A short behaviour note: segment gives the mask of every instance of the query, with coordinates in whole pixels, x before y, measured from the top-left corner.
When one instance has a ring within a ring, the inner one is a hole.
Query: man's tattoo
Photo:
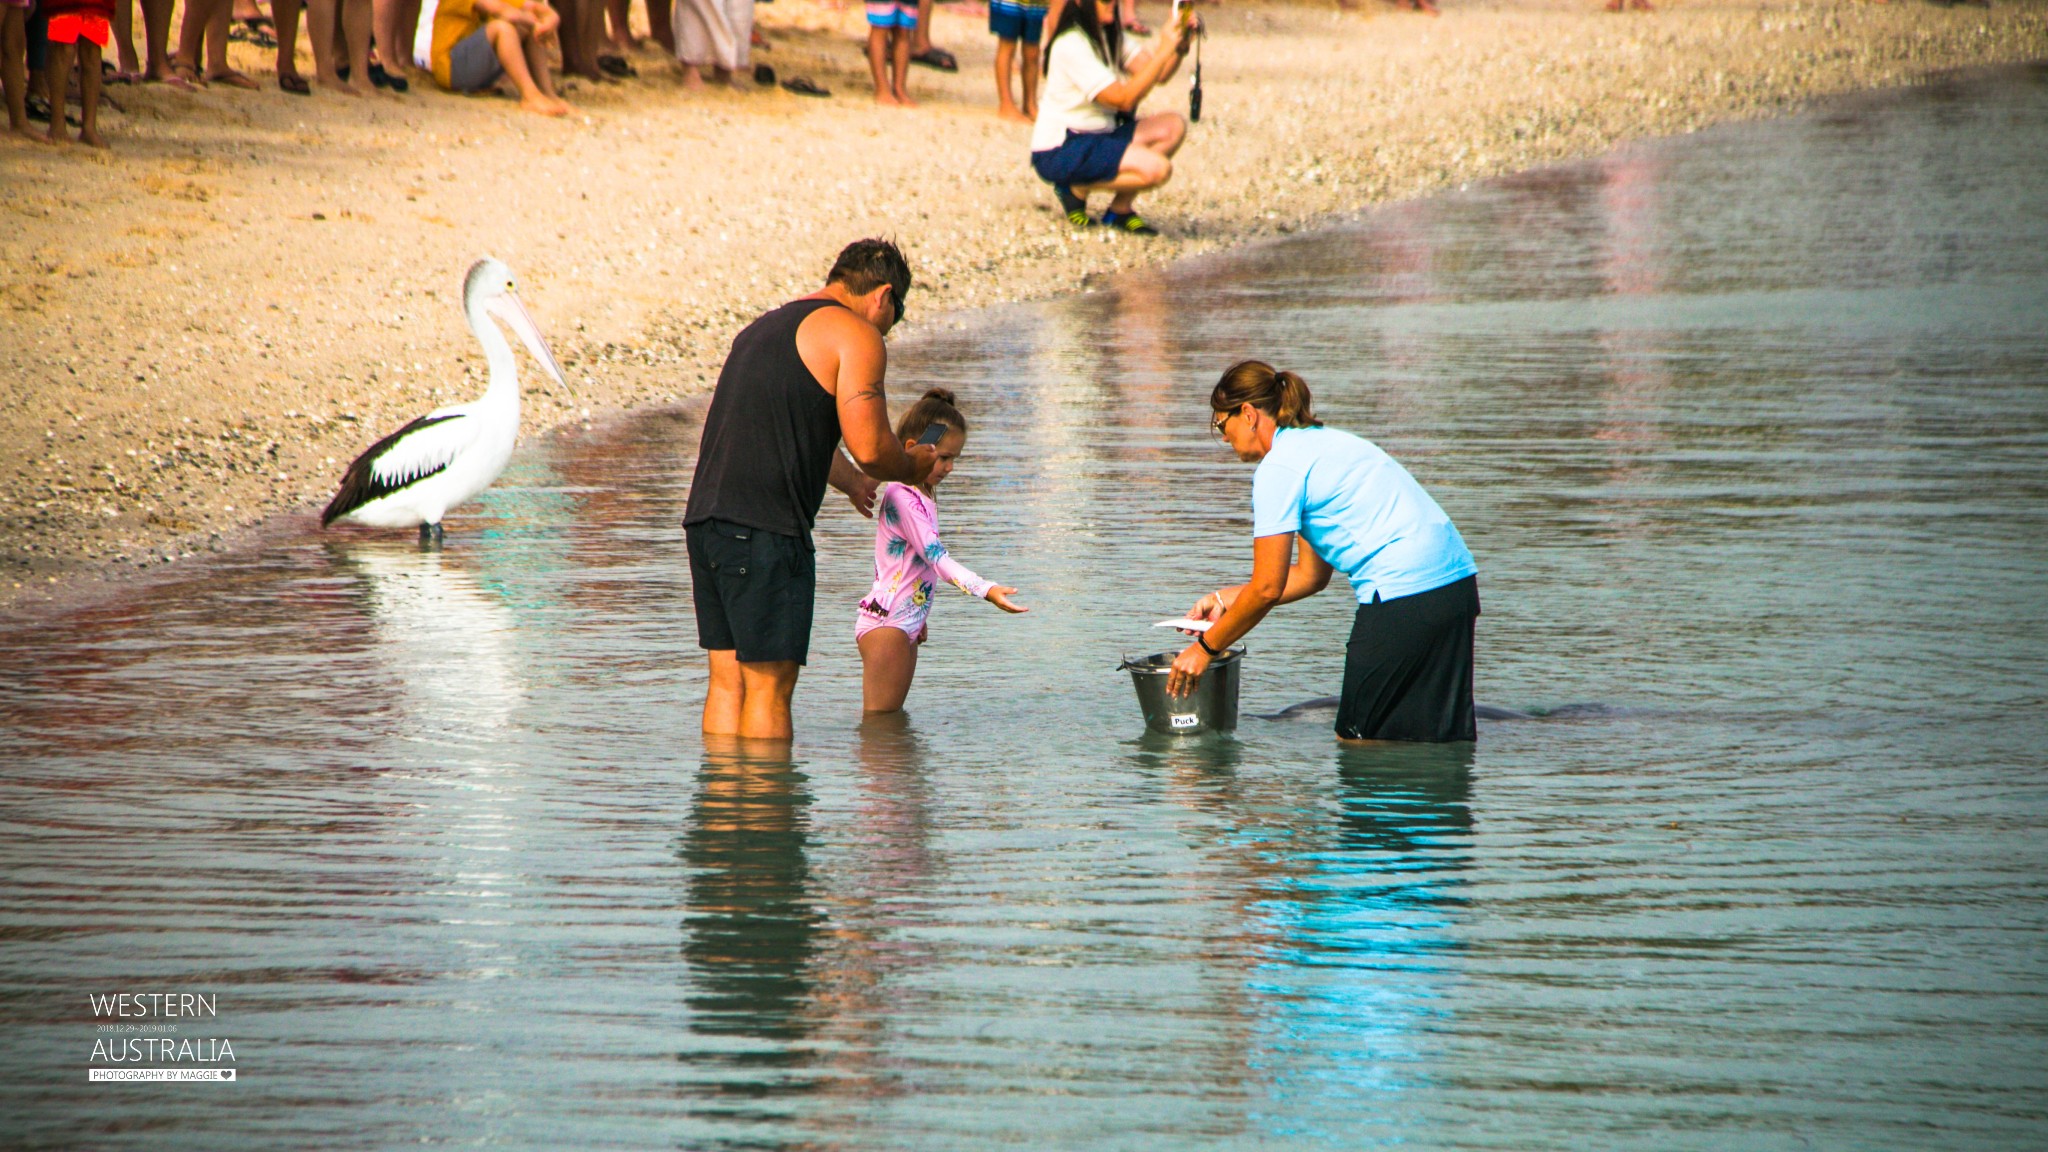
[[[856,391],[850,398],[855,401],[876,400],[885,400],[885,394],[879,386],[872,386]]]

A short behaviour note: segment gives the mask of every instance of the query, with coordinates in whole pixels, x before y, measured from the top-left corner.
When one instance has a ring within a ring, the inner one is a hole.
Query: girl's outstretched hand
[[[1017,592],[1017,588],[1004,586],[991,586],[984,599],[1007,612],[1020,614],[1029,611],[1027,607],[1014,602],[1008,598]]]

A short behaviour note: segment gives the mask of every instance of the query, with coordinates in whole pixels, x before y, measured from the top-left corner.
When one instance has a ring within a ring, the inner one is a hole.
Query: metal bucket
[[[1170,697],[1165,689],[1177,652],[1166,652],[1140,658],[1125,658],[1119,669],[1129,670],[1147,726],[1158,732],[1178,735],[1233,730],[1237,726],[1239,694],[1239,667],[1243,649],[1231,649],[1213,660],[1194,690],[1186,697]]]

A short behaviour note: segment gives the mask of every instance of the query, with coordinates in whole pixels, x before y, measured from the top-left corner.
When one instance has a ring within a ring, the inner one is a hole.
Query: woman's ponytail
[[[1278,371],[1262,361],[1248,360],[1235,365],[1225,372],[1212,392],[1210,400],[1212,411],[1220,413],[1236,411],[1247,403],[1273,417],[1278,426],[1284,428],[1317,427],[1321,425],[1314,415],[1310,391],[1304,380],[1293,372]]]
[[[1304,380],[1297,374],[1290,371],[1280,371],[1275,374],[1279,395],[1276,423],[1281,427],[1313,427],[1319,424],[1314,415],[1310,392]]]

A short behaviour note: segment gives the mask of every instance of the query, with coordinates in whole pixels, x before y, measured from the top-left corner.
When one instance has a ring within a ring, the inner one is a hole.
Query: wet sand
[[[531,432],[703,393],[734,330],[761,308],[813,288],[837,247],[860,234],[891,234],[906,246],[917,275],[906,338],[962,309],[1074,290],[1094,277],[1300,228],[1363,207],[1603,150],[1619,141],[1777,113],[1816,95],[1920,81],[1941,69],[2048,58],[2048,2],[1947,8],[1915,4],[1674,4],[1651,14],[1612,15],[1585,3],[1458,5],[1437,20],[1389,10],[1234,3],[1209,10],[1205,110],[1168,189],[1143,203],[1166,235],[1152,239],[1071,233],[1027,165],[1028,127],[994,119],[989,40],[979,7],[942,8],[936,39],[960,55],[959,75],[915,74],[916,110],[874,108],[858,43],[861,11],[784,0],[759,10],[774,47],[756,59],[834,90],[828,101],[771,90],[686,92],[658,54],[637,55],[639,79],[566,92],[582,113],[566,123],[528,117],[500,98],[290,96],[276,91],[267,53],[235,44],[232,59],[263,81],[263,92],[114,87],[103,122],[112,153],[0,145],[0,347],[9,375],[0,415],[0,605],[28,611],[233,545],[269,516],[316,511],[355,452],[412,416],[482,391],[482,359],[456,308],[462,270],[482,252],[507,259],[571,378],[573,396],[542,386],[527,364],[526,422]],[[1147,108],[1185,108],[1182,78]]]

